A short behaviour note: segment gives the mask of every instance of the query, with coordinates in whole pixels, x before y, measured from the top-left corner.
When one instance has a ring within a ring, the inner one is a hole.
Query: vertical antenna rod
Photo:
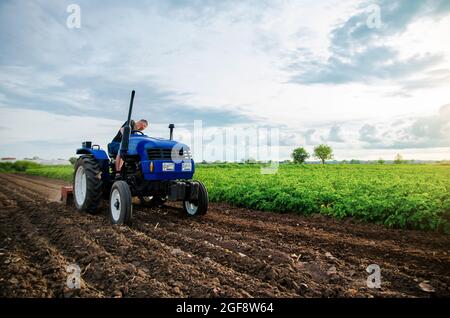
[[[126,124],[124,128],[121,144],[120,149],[120,154],[122,158],[126,156],[128,151],[128,147],[130,134],[131,130],[130,123],[131,119],[132,109],[134,101],[135,94],[135,90],[133,90],[131,94],[131,98],[130,103],[128,115]]]

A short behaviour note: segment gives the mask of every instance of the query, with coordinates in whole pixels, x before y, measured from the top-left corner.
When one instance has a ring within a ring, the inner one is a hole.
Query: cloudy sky
[[[173,122],[177,126],[175,137],[187,142],[194,120],[202,120],[205,136],[222,128],[269,127],[280,130],[280,158],[287,158],[294,147],[303,145],[309,150],[319,143],[328,143],[334,148],[336,159],[392,159],[397,152],[409,159],[450,159],[450,0],[354,1],[281,0],[229,1],[204,0],[126,1],[2,0],[0,7],[0,156],[59,158],[70,158],[82,140],[91,140],[105,146],[125,119],[131,89],[137,90],[134,118],[148,118],[151,125],[148,135],[168,136],[167,124]],[[74,3],[81,9],[80,28],[72,28],[74,20],[69,5]]]

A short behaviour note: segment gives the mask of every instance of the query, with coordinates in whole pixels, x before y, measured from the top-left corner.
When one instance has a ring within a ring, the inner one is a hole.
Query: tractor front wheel
[[[193,201],[185,200],[183,202],[183,209],[186,214],[190,216],[204,215],[207,213],[209,197],[208,199],[208,193],[206,188],[202,183],[198,181],[199,185],[199,188],[198,199]]]
[[[125,225],[131,225],[132,217],[132,198],[130,189],[128,185],[125,181],[116,181],[113,185],[111,189],[110,198],[110,217],[112,224]]]

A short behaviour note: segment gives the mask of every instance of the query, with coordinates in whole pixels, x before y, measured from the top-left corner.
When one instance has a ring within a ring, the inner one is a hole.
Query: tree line
[[[321,144],[313,148],[313,154],[312,156],[320,160],[324,165],[326,160],[330,160],[334,158],[333,149],[329,145]],[[294,163],[303,164],[309,157],[310,159],[311,155],[304,147],[299,147],[294,149],[291,155]],[[400,164],[407,163],[400,154],[397,154],[393,162],[396,164]],[[359,160],[351,159],[350,163],[356,164],[361,162]],[[378,163],[383,165],[386,161],[380,158],[377,162]]]

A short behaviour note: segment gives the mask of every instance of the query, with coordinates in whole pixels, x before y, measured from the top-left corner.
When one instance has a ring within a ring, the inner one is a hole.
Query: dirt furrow
[[[106,250],[110,259],[114,258],[116,254],[124,255],[134,260],[131,264],[124,261],[120,255],[122,266],[134,268],[136,263],[145,267],[136,269],[161,278],[167,277],[168,284],[176,285],[169,290],[180,290],[173,295],[188,295],[193,296],[210,294],[216,296],[240,297],[252,295],[243,290],[253,285],[248,283],[251,277],[240,277],[241,285],[233,282],[237,273],[231,272],[232,278],[228,278],[225,271],[209,273],[208,265],[204,266],[201,261],[195,259],[191,260],[192,256],[186,253],[182,258],[179,252],[172,256],[173,248],[148,237],[143,237],[142,233],[137,232],[126,227],[113,227],[108,224],[100,233],[90,217],[87,221],[81,213],[76,222],[70,217],[78,213],[72,209],[67,214],[64,208],[51,204],[53,213],[53,222],[49,224],[37,224],[37,230],[41,226],[48,228],[64,229],[64,233],[56,233],[51,230],[51,235],[62,251],[70,250],[70,246],[65,245],[65,238],[75,235],[80,238],[77,244],[83,252],[89,255],[96,255],[102,258]],[[260,284],[257,289],[257,295],[266,297],[274,294],[270,292],[266,292]],[[85,257],[78,256],[73,259],[82,266],[86,266]],[[95,269],[92,265],[85,275],[87,281],[91,281],[89,273]],[[211,281],[211,286],[198,285],[198,281],[203,282]],[[227,284],[239,285],[238,291]],[[32,220],[37,222],[41,221],[33,214]],[[105,275],[97,270],[97,278]],[[163,292],[152,296],[165,296]],[[213,284],[220,284],[220,290]],[[85,242],[87,235],[91,241]],[[135,244],[145,240],[145,244]],[[152,289],[160,291],[162,287]],[[220,281],[216,276],[223,276]],[[128,233],[128,238],[122,233]],[[129,294],[132,295],[132,287]],[[190,265],[185,264],[186,260]],[[180,278],[180,273],[184,274]],[[284,294],[278,292],[280,296]]]
[[[18,214],[16,218],[21,227],[25,227],[32,233],[40,235],[44,241],[43,245],[51,249],[62,258],[70,260],[65,262],[58,262],[64,270],[69,263],[74,263],[81,267],[84,272],[83,279],[88,283],[95,282],[99,289],[104,290],[106,295],[113,296],[118,293],[125,294],[129,288],[123,288],[137,271],[134,265],[125,262],[119,257],[110,254],[103,247],[98,244],[94,233],[87,232],[83,231],[81,225],[91,222],[78,214],[78,221],[73,221],[69,215],[64,215],[60,205],[54,206],[51,211],[46,211],[41,208],[36,212],[36,208],[28,204],[30,201],[24,202],[19,201],[19,206],[31,210],[26,214]],[[145,272],[141,271],[138,273],[139,279],[139,288],[146,286],[150,292],[146,290],[139,294],[141,296],[154,297],[161,296],[169,296],[171,288],[149,277]],[[42,212],[52,213],[50,218],[40,216]],[[57,280],[63,285],[66,281],[67,274],[64,274],[64,279]],[[130,272],[118,270],[120,267],[131,268]],[[0,190],[7,193],[11,190],[5,189]],[[13,195],[17,195],[17,193],[9,192]],[[40,205],[38,200],[35,205]]]
[[[60,190],[61,185],[65,185],[67,183],[60,181],[62,182],[55,183],[57,182],[50,182],[46,181],[41,177],[30,175],[24,175],[16,174],[13,179],[17,180],[21,180],[25,182],[25,184],[35,185],[44,187],[59,192]]]
[[[139,224],[137,227],[148,235],[166,243],[172,245],[176,244],[190,253],[212,259],[216,262],[233,269],[234,271],[255,277],[261,281],[265,281],[283,291],[290,293],[292,295],[315,296],[322,291],[320,290],[316,293],[315,289],[308,290],[304,285],[306,281],[310,284],[315,285],[315,281],[311,281],[311,275],[306,271],[298,270],[293,260],[290,264],[282,264],[272,265],[264,258],[251,257],[232,250],[215,245],[205,240],[205,238],[194,238],[172,231],[164,229],[164,225],[158,227],[158,231],[152,231],[145,227]],[[328,279],[327,275],[323,276],[324,281]],[[335,277],[335,282],[339,278]],[[339,292],[344,292],[340,288]],[[325,274],[323,269],[321,273]],[[320,289],[322,287],[316,286]]]
[[[406,288],[403,292],[418,295],[424,295],[417,287],[417,281],[431,280],[436,282],[443,293],[449,293],[448,286],[450,282],[449,258],[447,250],[440,250],[440,243],[438,249],[424,250],[399,246],[386,245],[381,242],[373,242],[373,244],[364,244],[355,238],[352,242],[345,238],[341,239],[332,233],[328,236],[320,235],[314,235],[314,231],[308,233],[303,230],[285,226],[273,228],[266,225],[254,224],[250,221],[231,225],[229,220],[219,218],[215,221],[216,227],[223,227],[229,224],[245,236],[255,233],[268,237],[277,238],[287,244],[300,244],[308,250],[314,249],[321,251],[322,256],[330,253],[332,257],[326,257],[352,264],[361,264],[360,271],[364,271],[365,267],[371,264],[379,264],[383,269],[385,282],[393,285],[395,289],[402,285]],[[441,236],[445,241],[449,239]]]
[[[199,237],[209,238],[209,242],[213,241],[226,248],[239,252],[240,251],[248,256],[258,253],[263,254],[259,257],[268,257],[264,253],[270,253],[271,248],[267,248],[268,243],[272,245],[273,249],[282,251],[287,247],[286,253],[275,254],[273,259],[266,258],[269,263],[288,266],[291,260],[289,255],[299,256],[300,264],[306,263],[306,272],[308,272],[309,263],[317,263],[328,264],[328,268],[335,266],[342,277],[348,280],[354,280],[358,276],[360,281],[364,281],[365,269],[371,263],[383,263],[383,272],[386,282],[394,286],[398,283],[408,287],[404,292],[413,292],[420,295],[416,281],[407,277],[418,277],[423,280],[448,281],[448,261],[444,252],[436,253],[436,250],[429,252],[425,251],[422,255],[417,255],[416,248],[411,256],[406,251],[402,252],[401,248],[390,245],[378,247],[371,244],[355,242],[349,245],[347,240],[342,242],[332,236],[331,242],[307,233],[300,229],[268,229],[262,221],[257,225],[245,223],[237,225],[225,218],[215,221],[222,226],[204,226],[212,218],[216,219],[217,214],[212,213],[207,217],[201,220],[186,221],[186,218],[171,214],[148,214],[147,218],[153,222],[160,218],[161,228],[175,228],[180,233],[196,237],[195,226],[204,231]],[[438,275],[428,275],[429,258],[436,258],[437,271]],[[312,271],[319,272],[321,277],[325,277],[326,268],[321,270],[312,265]],[[258,239],[262,233],[267,232],[265,240]],[[237,237],[234,243],[227,238],[231,235]],[[245,244],[251,248],[242,251],[242,244]],[[410,261],[410,267],[405,266],[406,259]],[[329,250],[337,250],[328,257]],[[209,231],[220,233],[214,236]],[[257,250],[264,246],[262,253]],[[351,264],[363,264],[356,267]],[[445,284],[441,286],[445,292]],[[390,254],[395,254],[393,258]],[[234,228],[235,233],[230,227]],[[278,244],[281,240],[282,244]]]
[[[19,177],[8,175],[6,175],[6,179],[7,183],[16,185],[19,189],[27,190],[35,195],[38,200],[39,198],[52,201],[59,201],[60,197],[60,192],[55,188],[47,187],[49,186],[40,185],[30,182],[19,175]],[[60,186],[59,189],[60,191]]]
[[[450,237],[437,233],[387,229],[377,225],[365,224],[350,220],[343,221],[321,216],[306,217],[297,215],[275,214],[234,207],[221,203],[211,203],[208,215],[202,218],[191,218],[184,216],[180,204],[171,203],[161,208],[146,208],[135,204],[133,227],[112,226],[106,216],[106,205],[99,215],[91,215],[79,212],[73,207],[54,202],[59,199],[60,187],[65,182],[25,175],[0,174],[0,295],[6,297],[66,297],[70,296],[123,297],[329,297],[379,296],[384,297],[450,296]],[[66,267],[70,264],[80,265],[83,288],[75,292],[66,288]],[[378,289],[368,288],[366,267],[370,264],[378,264],[382,272],[382,286]],[[434,288],[433,292],[422,291],[419,284],[426,280]]]
[[[341,237],[337,236],[333,233],[324,234],[313,230],[307,230],[300,227],[281,226],[273,227],[262,224],[256,224],[250,221],[242,222],[237,224],[225,218],[220,218],[216,215],[210,215],[209,217],[214,218],[214,225],[221,227],[232,226],[237,230],[243,233],[263,233],[269,237],[287,242],[306,244],[316,247],[325,247],[325,249],[333,249],[337,251],[344,257],[349,254],[349,250],[355,250],[359,254],[365,253],[372,256],[383,257],[389,256],[396,260],[408,259],[409,262],[414,261],[415,263],[430,266],[429,262],[430,258],[445,259],[450,251],[448,248],[441,251],[434,250],[432,251],[413,249],[409,250],[398,246],[375,241],[351,239],[345,236]],[[441,266],[439,261],[432,265],[438,265],[436,269],[447,272],[447,268]],[[339,251],[345,250],[345,254]]]
[[[307,229],[314,231],[328,233],[333,233],[339,237],[343,235],[352,238],[360,238],[366,240],[374,240],[380,242],[397,245],[414,243],[414,247],[421,247],[425,249],[430,246],[434,248],[439,247],[446,250],[449,250],[446,240],[442,240],[443,235],[438,235],[432,232],[412,230],[393,230],[352,218],[339,219],[319,214],[315,214],[310,216],[305,216],[297,214],[283,214],[250,210],[245,208],[233,207],[225,203],[214,203],[215,210],[221,211],[220,216],[224,218],[232,219],[233,221],[240,220],[261,224],[268,224],[272,226],[288,226]]]

